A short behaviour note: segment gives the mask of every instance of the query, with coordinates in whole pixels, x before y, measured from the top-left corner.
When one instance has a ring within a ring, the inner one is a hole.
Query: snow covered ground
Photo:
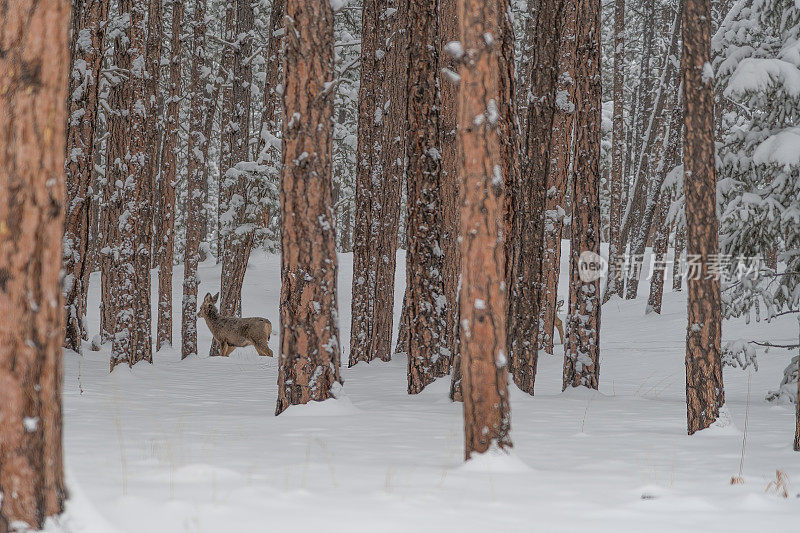
[[[797,531],[800,516],[800,454],[792,451],[793,408],[765,403],[766,391],[777,387],[788,359],[786,351],[759,352],[759,372],[725,369],[729,425],[686,436],[684,390],[685,293],[666,293],[663,316],[644,316],[648,285],[643,279],[638,301],[613,300],[602,309],[600,391],[561,391],[562,347],[556,346],[556,356],[540,355],[535,398],[511,388],[513,456],[488,458],[463,466],[462,407],[447,400],[449,379],[441,380],[416,397],[406,395],[406,358],[341,369],[345,381],[343,399],[293,408],[275,418],[277,359],[258,357],[253,348],[237,349],[230,358],[207,358],[212,335],[201,321],[199,328],[200,357],[179,361],[179,349],[161,350],[153,363],[108,372],[108,351],[65,352],[64,398],[66,467],[71,497],[66,515],[50,530],[95,533],[326,531],[330,532],[559,531],[671,532],[678,531]],[[280,284],[279,257],[256,254],[251,260],[244,286],[243,314],[265,316],[277,327]],[[786,341],[797,339],[796,320],[791,318],[768,325],[724,324],[725,339],[748,336]],[[340,322],[344,362],[349,346],[351,255],[340,255]],[[219,267],[210,262],[200,265],[201,293],[218,291]],[[779,469],[789,477],[789,498],[783,499],[765,491]],[[750,385],[743,484],[730,485],[731,477],[738,474]],[[179,333],[182,268],[175,269],[175,333]],[[399,316],[405,265],[399,255],[395,317]],[[99,309],[99,279],[93,276],[88,308]],[[89,317],[92,335],[99,329],[96,311]]]

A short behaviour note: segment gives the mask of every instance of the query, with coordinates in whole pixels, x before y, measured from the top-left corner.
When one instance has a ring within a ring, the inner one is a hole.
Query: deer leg
[[[259,356],[264,356],[273,357],[273,354],[274,355],[272,351],[266,343],[262,344],[264,345],[257,346],[259,345],[253,345],[255,346]]]
[[[562,345],[564,344],[564,339],[563,324],[561,320],[556,317],[556,328],[559,334],[559,338]]]
[[[223,355],[226,357],[229,357],[232,352],[235,348],[235,346],[227,344],[226,343],[225,351]]]

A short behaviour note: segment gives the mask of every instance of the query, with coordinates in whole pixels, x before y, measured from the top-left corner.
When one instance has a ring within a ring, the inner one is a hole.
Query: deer
[[[564,343],[564,335],[563,324],[561,320],[558,315],[562,310],[564,303],[564,299],[558,300],[556,309],[556,313],[554,315],[554,327],[558,332],[560,341],[563,346]]]
[[[220,354],[225,357],[229,356],[234,349],[238,347],[254,346],[260,356],[266,356],[273,357],[273,353],[268,344],[272,330],[271,322],[264,318],[257,317],[241,318],[220,316],[216,306],[219,293],[213,296],[207,292],[196,316],[206,319],[206,323],[214,338],[220,345]]]

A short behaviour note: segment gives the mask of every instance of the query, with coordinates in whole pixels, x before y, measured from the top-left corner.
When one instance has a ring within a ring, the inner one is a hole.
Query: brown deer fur
[[[269,320],[260,317],[242,318],[220,316],[216,306],[219,293],[212,297],[210,293],[207,293],[197,315],[204,318],[213,336],[220,344],[220,355],[227,357],[237,347],[254,346],[260,356],[274,356],[268,345],[272,330],[272,326]]]

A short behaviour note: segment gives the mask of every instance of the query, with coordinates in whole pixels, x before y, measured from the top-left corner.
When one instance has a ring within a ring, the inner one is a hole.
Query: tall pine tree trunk
[[[615,0],[614,17],[613,92],[612,141],[611,155],[612,159],[611,180],[609,257],[606,290],[603,298],[604,302],[609,300],[613,295],[622,296],[624,285],[624,272],[617,271],[621,255],[625,253],[622,248],[621,223],[623,177],[625,152],[624,129],[624,112],[625,50],[625,0]]]
[[[560,273],[561,247],[563,220],[567,213],[565,201],[569,180],[573,148],[574,102],[574,77],[576,42],[575,28],[575,0],[567,0],[564,6],[562,26],[559,39],[558,85],[556,90],[555,109],[550,147],[550,164],[545,187],[544,235],[541,272],[542,280],[540,300],[542,329],[537,337],[541,347],[548,353],[553,354],[553,333],[558,304],[558,282]]]
[[[149,205],[151,194],[147,164],[146,140],[147,108],[145,104],[145,83],[147,76],[145,57],[145,43],[144,24],[147,7],[145,3],[126,0],[120,2],[120,14],[129,20],[125,53],[120,54],[121,62],[116,65],[129,73],[119,93],[120,110],[124,111],[123,125],[125,134],[108,140],[117,145],[116,151],[124,157],[125,164],[117,167],[112,175],[114,182],[122,184],[117,189],[121,210],[119,221],[117,246],[114,252],[114,266],[117,285],[115,328],[110,361],[110,369],[123,362],[131,366],[142,360],[152,362],[150,326],[150,281],[149,277],[150,249],[145,243],[150,230]]]
[[[280,153],[275,146],[279,129],[280,95],[276,90],[281,83],[280,70],[282,59],[281,50],[283,39],[285,0],[272,0],[270,8],[270,31],[265,55],[266,59],[264,101],[264,111],[262,116],[257,158],[259,163],[271,162],[277,167],[280,163],[279,159]]]
[[[685,227],[681,226],[679,220],[675,226],[679,226],[676,230],[673,263],[673,270],[672,274],[673,284],[673,291],[682,291],[682,276],[681,265],[682,257],[685,245],[685,238],[686,232]]]
[[[645,104],[650,113],[643,118],[640,128],[642,141],[639,154],[633,162],[635,181],[642,186],[638,188],[639,196],[634,197],[634,203],[626,213],[623,232],[630,234],[630,243],[631,265],[628,273],[629,278],[625,293],[625,299],[635,299],[638,293],[639,278],[638,274],[641,269],[641,263],[652,227],[652,223],[660,192],[660,185],[654,181],[663,182],[660,175],[659,180],[647,177],[658,173],[656,161],[664,162],[664,151],[659,148],[658,137],[668,119],[665,115],[667,96],[667,89],[674,86],[671,82],[673,78],[675,69],[673,58],[677,56],[679,41],[680,13],[676,11],[668,32],[670,39],[666,47],[662,49],[662,62],[659,69],[660,75],[658,80],[653,82],[655,89],[646,92]]]
[[[515,383],[524,391],[533,394],[537,360],[540,307],[541,267],[541,251],[543,239],[543,215],[545,200],[545,185],[550,168],[550,156],[559,60],[558,48],[565,4],[564,0],[540,0],[536,5],[530,28],[533,32],[530,63],[530,95],[527,112],[525,143],[526,162],[516,186],[506,190],[506,194],[514,196],[514,223],[509,237],[513,242],[506,248],[510,251],[506,267],[509,290],[507,337],[511,368]]]
[[[796,424],[796,428],[794,441],[793,448],[796,451],[800,451],[800,357],[798,357],[798,387],[797,394],[795,398]],[[800,332],[800,314],[798,317],[798,329]]]
[[[292,405],[324,400],[333,396],[336,384],[340,383],[340,353],[337,317],[337,259],[335,247],[335,216],[332,203],[332,164],[334,47],[333,42],[333,13],[328,0],[286,0],[286,40],[284,65],[283,124],[283,160],[281,186],[282,259],[280,321],[281,331],[276,415]]]
[[[384,319],[386,315],[392,316],[394,290],[393,285],[394,276],[378,280],[378,271],[394,254],[395,246],[381,235],[385,231],[397,232],[396,223],[394,228],[387,227],[385,217],[395,206],[383,204],[381,194],[384,184],[382,132],[386,126],[384,106],[387,100],[387,66],[391,58],[387,54],[386,46],[390,31],[389,25],[395,19],[384,16],[390,3],[386,0],[366,0],[363,5],[362,20],[361,65],[358,105],[358,136],[355,184],[355,202],[357,215],[353,232],[353,270],[351,339],[348,367],[360,361],[368,362],[377,357],[385,361],[391,358],[391,322]],[[381,248],[389,243],[389,249]]]
[[[441,164],[438,77],[438,0],[408,0],[408,33],[409,51],[407,116],[409,137],[407,179],[407,282],[410,296],[407,328],[409,333],[408,358],[408,393],[413,394],[419,393],[436,378],[448,374],[451,355],[446,343],[446,322],[447,306],[442,274],[444,264],[441,246],[443,219],[441,209]]]
[[[461,252],[457,237],[460,233],[460,206],[459,202],[461,185],[458,169],[457,119],[458,115],[458,67],[451,54],[446,52],[447,43],[459,40],[459,26],[456,0],[441,0],[439,10],[439,57],[444,73],[440,82],[440,140],[442,159],[441,182],[442,218],[443,216],[441,245],[443,252],[443,276],[444,292],[447,302],[447,310],[445,334],[447,347],[451,354],[452,373],[450,399],[461,402],[460,385],[461,376],[459,346],[459,313],[458,294],[461,270]]]
[[[84,322],[86,313],[85,302],[92,262],[90,254],[89,237],[92,202],[88,191],[94,180],[95,144],[98,116],[100,79],[103,56],[102,52],[109,5],[108,0],[93,0],[76,3],[72,18],[71,73],[69,80],[69,101],[67,133],[66,176],[67,194],[64,246],[64,287],[66,319],[66,333],[64,346],[76,351],[80,351],[82,339],[88,338]]]
[[[408,89],[407,85],[409,61],[407,17],[409,4],[407,0],[396,0],[390,9],[395,9],[389,48],[391,78],[394,82],[389,84],[387,126],[383,131],[382,143],[384,156],[382,165],[386,172],[387,180],[384,187],[387,202],[396,204],[397,210],[392,212],[391,221],[397,220],[398,231],[394,233],[387,229],[382,236],[387,239],[387,247],[394,247],[395,253],[398,246],[405,246],[404,240],[407,232],[399,231],[401,214],[400,209],[405,183],[405,169],[406,149],[408,141],[407,128],[407,99]],[[398,336],[394,353],[408,354],[408,338],[409,288],[407,283],[404,293],[401,315],[398,327]]]
[[[249,161],[249,152],[252,70],[250,62],[252,53],[253,8],[250,0],[240,0],[236,1],[235,31],[237,44],[233,54],[232,98],[233,106],[233,130],[231,134],[231,152],[233,167],[227,171],[226,180],[233,193],[228,199],[235,197],[238,201],[235,205],[228,205],[228,213],[233,215],[233,225],[226,234],[223,245],[220,310],[221,316],[236,316],[241,314],[241,293],[245,272],[251,249],[253,234],[249,231],[241,231],[241,226],[247,222],[247,207],[252,200],[248,201],[248,173],[243,170],[242,163]]]
[[[159,234],[163,240],[157,243],[159,266],[159,276],[158,315],[156,348],[160,349],[173,343],[172,292],[172,281],[174,257],[175,201],[175,189],[177,182],[179,141],[180,103],[182,92],[181,69],[182,45],[181,39],[183,27],[184,2],[180,0],[172,0],[172,33],[170,41],[170,71],[169,75],[170,85],[168,103],[164,153],[164,163],[160,201],[160,221],[161,227]]]
[[[194,17],[190,89],[191,93],[191,107],[189,125],[189,148],[186,217],[186,237],[184,255],[184,273],[182,307],[182,359],[197,352],[197,290],[199,283],[197,275],[197,268],[199,260],[199,245],[201,237],[201,222],[203,201],[205,156],[207,152],[208,138],[204,135],[203,126],[204,106],[207,102],[205,81],[201,76],[201,72],[205,67],[206,0],[196,0]]]
[[[686,249],[689,256],[696,256],[702,266],[699,276],[688,276],[688,318],[686,352],[686,389],[688,434],[692,434],[709,426],[719,417],[719,408],[724,404],[724,392],[720,346],[721,326],[721,304],[720,281],[716,276],[710,275],[708,267],[713,255],[718,254],[718,222],[716,214],[716,189],[714,133],[713,77],[710,72],[710,0],[683,0],[682,17],[683,39],[682,62],[682,76],[684,91],[684,138],[683,151],[684,173],[684,192],[686,199]]]
[[[671,192],[661,190],[658,209],[659,213],[655,228],[656,232],[652,250],[655,260],[655,268],[651,275],[650,293],[646,310],[646,314],[653,312],[660,314],[662,305],[664,284],[667,270],[666,260],[669,238],[672,227],[667,218],[672,198]],[[672,100],[672,108],[669,121],[665,132],[664,146],[666,154],[663,158],[660,173],[659,187],[662,188],[667,175],[680,163],[680,150],[682,123],[682,112],[680,98],[680,90],[676,87],[674,96]],[[677,85],[677,76],[670,81],[673,86]]]
[[[577,6],[577,57],[583,59],[577,63],[575,75],[576,125],[575,154],[572,182],[572,213],[569,290],[569,308],[566,323],[566,342],[563,378],[563,388],[583,386],[597,389],[599,376],[600,313],[601,307],[599,279],[581,279],[580,257],[586,252],[600,255],[600,181],[601,87],[600,0],[579,0]]]
[[[66,192],[64,174],[68,87],[70,6],[66,0],[53,0],[40,2],[4,2],[0,22],[0,147],[0,318],[0,496],[0,531],[41,530],[46,517],[61,513],[66,495],[63,470],[61,398],[64,312],[60,280]]]
[[[503,44],[494,38],[504,36],[503,27],[507,4],[500,1],[458,0],[460,39],[463,49],[458,107],[458,131],[459,173],[462,178],[461,206],[462,289],[460,294],[462,394],[464,403],[465,441],[465,458],[486,452],[491,447],[508,448],[512,445],[510,437],[510,409],[507,390],[505,245],[504,240],[505,215],[504,181],[497,169],[504,169],[501,118],[496,106],[502,97]]]

